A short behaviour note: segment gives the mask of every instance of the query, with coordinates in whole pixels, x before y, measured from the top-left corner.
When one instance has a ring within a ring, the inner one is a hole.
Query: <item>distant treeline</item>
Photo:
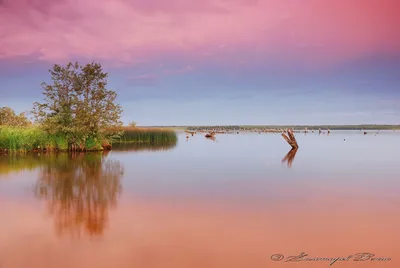
[[[313,129],[317,130],[318,129],[343,130],[400,130],[400,125],[390,125],[368,124],[363,125],[229,125],[225,126],[221,125],[203,126],[172,126],[169,128],[181,128],[189,130],[226,129],[224,130],[241,130],[262,129],[286,129],[303,130],[306,128],[309,130]]]

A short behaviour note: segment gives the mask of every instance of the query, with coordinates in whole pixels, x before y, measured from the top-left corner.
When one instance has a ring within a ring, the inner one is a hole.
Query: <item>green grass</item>
[[[39,150],[54,151],[65,151],[69,149],[67,139],[62,135],[51,135],[37,127],[8,127],[4,126],[0,128],[0,151],[18,151],[22,152]],[[177,141],[177,136],[174,131],[167,129],[139,128],[124,127],[123,131],[123,135],[119,138],[113,141],[113,143],[127,143],[146,144],[175,145]],[[103,150],[102,144],[103,144],[108,142],[93,138],[88,138],[83,146],[85,150],[92,151],[96,151]]]
[[[61,136],[57,135],[49,135],[42,130],[36,127],[0,127],[0,148],[4,150],[15,151],[28,151],[38,149],[42,149],[53,150],[57,148],[60,149],[67,149],[67,143],[66,139]]]
[[[18,151],[22,152],[39,150],[53,151],[55,150],[60,151],[64,151],[68,150],[68,142],[65,136],[59,134],[51,135],[37,127],[8,127],[4,126],[0,128],[0,150],[13,151]],[[102,150],[101,142],[91,138],[86,140],[85,149],[88,150]]]
[[[123,134],[120,138],[113,141],[113,143],[138,143],[143,144],[141,143],[152,144],[169,144],[177,142],[177,136],[175,131],[167,129],[143,128],[123,127]]]

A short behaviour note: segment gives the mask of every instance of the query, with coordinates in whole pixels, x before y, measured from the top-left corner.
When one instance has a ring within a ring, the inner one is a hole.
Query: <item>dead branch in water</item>
[[[284,138],[293,149],[296,149],[300,147],[298,145],[296,139],[293,133],[292,129],[288,129],[287,131],[287,135],[286,133],[282,133],[283,138]]]
[[[215,132],[212,132],[205,135],[206,138],[211,138],[215,136]]]
[[[292,148],[286,155],[282,160],[282,164],[283,163],[287,162],[287,165],[290,169],[291,167],[293,162],[296,155],[298,149],[296,148]]]

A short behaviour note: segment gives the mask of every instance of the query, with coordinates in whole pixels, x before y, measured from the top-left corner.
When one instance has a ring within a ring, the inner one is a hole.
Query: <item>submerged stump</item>
[[[282,133],[282,136],[288,143],[293,149],[298,149],[299,147],[295,137],[293,133],[292,129],[288,129],[287,132],[288,133]]]
[[[211,138],[215,136],[215,132],[210,132],[212,133],[208,133],[204,136],[207,138]]]

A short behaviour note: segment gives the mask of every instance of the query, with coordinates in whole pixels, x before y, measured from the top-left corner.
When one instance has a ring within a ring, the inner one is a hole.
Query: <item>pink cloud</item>
[[[158,77],[152,74],[142,74],[140,75],[136,75],[128,77],[128,82],[130,85],[145,86],[152,86],[157,84],[158,82]]]
[[[186,66],[180,69],[170,69],[164,70],[164,74],[182,74],[190,72],[194,70],[194,66],[193,68],[191,65],[187,65],[189,66]]]
[[[376,53],[387,54],[400,53],[400,32],[397,27],[400,23],[400,0],[306,0],[302,1],[288,0],[167,0],[88,0],[84,1],[68,0],[1,0],[0,5],[0,59],[34,55],[40,60],[51,62],[79,58],[95,59],[110,62],[117,65],[147,61],[170,54],[179,54],[194,60],[205,61],[217,56],[228,64],[237,62],[249,55],[261,55],[265,57],[279,57],[284,60],[323,65],[328,65]],[[235,59],[230,58],[232,53],[238,55]],[[232,52],[224,56],[224,52]]]

